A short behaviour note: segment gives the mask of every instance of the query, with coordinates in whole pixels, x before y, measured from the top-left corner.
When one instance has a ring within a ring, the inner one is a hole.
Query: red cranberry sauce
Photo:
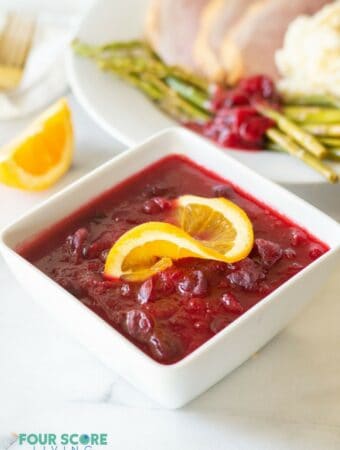
[[[280,105],[280,99],[275,87],[274,82],[268,77],[264,75],[257,75],[241,80],[237,86],[233,88],[227,89],[221,86],[217,87],[212,97],[211,104],[211,108],[213,115],[211,119],[204,123],[189,122],[185,124],[187,127],[212,140],[222,147],[228,147],[249,150],[263,149],[265,144],[266,132],[269,128],[275,126],[275,122],[259,114],[253,105],[257,102],[265,102],[276,108]]]
[[[101,196],[19,249],[21,254],[115,328],[147,354],[161,363],[170,364],[181,360],[298,272],[327,251],[327,247],[303,230],[244,193],[231,184],[181,156],[170,156],[159,161]],[[124,232],[138,224],[149,221],[166,221],[171,207],[169,200],[184,194],[192,194],[209,197],[224,196],[241,206],[248,214],[253,224],[256,239],[253,251],[249,257],[235,264],[231,264],[195,259],[181,260],[165,271],[142,283],[129,283],[122,280],[105,280],[102,274],[107,253],[111,246]]]

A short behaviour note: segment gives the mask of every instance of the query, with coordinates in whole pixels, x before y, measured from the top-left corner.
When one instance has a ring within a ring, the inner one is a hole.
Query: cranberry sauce
[[[227,89],[222,86],[218,86],[213,94],[211,102],[211,109],[212,115],[211,119],[204,123],[194,122],[184,123],[188,128],[212,140],[222,147],[250,150],[262,149],[265,147],[266,131],[271,127],[275,126],[275,122],[265,117],[259,113],[254,105],[259,102],[264,102],[275,108],[279,107],[281,103],[280,98],[273,81],[268,77],[264,75],[256,75],[240,81],[236,87]]]
[[[170,364],[182,359],[225,327],[291,277],[327,251],[327,247],[301,229],[242,192],[231,184],[180,156],[171,156],[162,160],[107,192],[19,249],[21,254],[76,297],[151,357],[164,364]],[[225,197],[236,203],[247,212],[253,224],[256,239],[253,250],[249,257],[235,264],[227,264],[196,259],[181,260],[165,271],[142,283],[130,283],[119,280],[105,280],[102,275],[105,259],[109,249],[121,234],[138,224],[149,221],[165,221],[169,215],[170,200],[184,194],[192,194],[209,197]]]

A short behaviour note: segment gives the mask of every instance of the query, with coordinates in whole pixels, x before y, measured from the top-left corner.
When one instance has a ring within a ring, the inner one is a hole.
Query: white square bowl
[[[120,155],[64,189],[5,229],[0,235],[0,247],[4,257],[16,277],[35,299],[57,319],[90,350],[108,366],[165,407],[178,408],[202,393],[238,366],[258,350],[283,328],[313,296],[320,287],[339,258],[340,252],[340,225],[312,206],[280,187],[256,174],[213,145],[190,132],[178,127],[161,133],[125,153]],[[170,154],[182,154],[233,183],[307,230],[329,246],[330,250],[277,289],[203,345],[179,362],[171,365],[163,365],[150,358],[93,312],[55,282],[18,254],[15,250],[17,245],[64,218],[87,202],[143,168]]]

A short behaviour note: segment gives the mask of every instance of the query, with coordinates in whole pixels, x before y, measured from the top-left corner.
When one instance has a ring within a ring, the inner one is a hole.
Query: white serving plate
[[[97,123],[110,134],[128,146],[133,145],[164,129],[175,125],[174,121],[165,115],[157,108],[142,94],[132,87],[110,75],[102,73],[93,62],[76,56],[70,50],[67,57],[69,78],[73,89],[79,101]],[[97,0],[91,10],[84,18],[77,33],[77,37],[87,42],[95,44],[105,43],[114,40],[126,40],[142,36],[146,11],[148,0]],[[295,184],[322,183],[326,182],[324,178],[300,161],[287,155],[268,152],[256,152],[229,150],[230,154],[249,167],[266,177],[280,183]],[[332,164],[340,173],[340,164]]]
[[[171,408],[180,407],[206,390],[246,360],[284,327],[312,297],[322,284],[339,258],[340,250],[340,225],[318,210],[292,194],[255,173],[213,145],[190,132],[181,128],[175,128],[161,133],[113,159],[58,193],[5,229],[0,235],[0,249],[16,277],[33,297],[82,343],[108,366],[131,382],[135,386],[164,406]],[[185,155],[199,164],[229,180],[309,231],[330,246],[329,251],[275,291],[206,343],[178,363],[168,366],[157,363],[139,349],[64,289],[15,252],[17,245],[62,219],[104,191],[161,158],[174,153]]]

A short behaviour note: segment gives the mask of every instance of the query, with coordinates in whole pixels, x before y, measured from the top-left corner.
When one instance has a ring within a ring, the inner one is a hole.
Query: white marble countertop
[[[105,367],[61,329],[25,292],[15,281],[2,260],[0,261],[0,450],[26,447],[16,445],[10,433],[54,431],[106,432],[109,436],[110,448],[126,450],[171,450],[176,449],[213,450],[339,450],[340,446],[340,304],[339,300],[340,286],[338,274],[332,274],[327,284],[300,317],[253,358],[184,409],[177,411],[167,411],[160,408]],[[76,126],[77,152],[73,169],[55,190],[111,157],[123,148],[95,125],[70,96]],[[0,186],[0,227],[49,194],[26,194]],[[340,215],[339,187],[293,188],[299,193],[338,219]],[[2,140],[23,124],[19,122],[0,126]]]

